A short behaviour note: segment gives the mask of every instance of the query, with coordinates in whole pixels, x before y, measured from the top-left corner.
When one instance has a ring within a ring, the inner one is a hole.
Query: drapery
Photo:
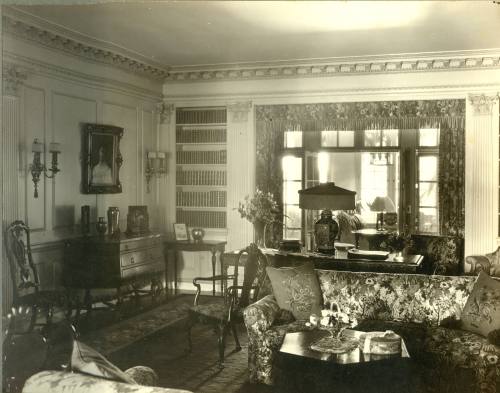
[[[334,130],[348,130],[361,131],[369,129],[412,129],[440,127],[439,194],[439,206],[440,230],[442,235],[462,235],[464,227],[464,205],[465,117],[465,99],[452,99],[448,100],[425,100],[335,103],[268,105],[256,106],[256,186],[264,191],[273,193],[282,209],[282,179],[281,158],[284,147],[284,131],[289,130],[300,130],[304,132],[315,132],[327,129]]]

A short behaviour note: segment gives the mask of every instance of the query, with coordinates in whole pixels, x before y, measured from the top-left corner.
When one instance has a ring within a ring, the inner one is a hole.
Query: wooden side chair
[[[37,268],[33,261],[31,249],[30,234],[30,229],[23,221],[17,220],[12,223],[7,229],[5,235],[6,250],[9,261],[10,270],[14,291],[12,308],[27,307],[31,307],[31,315],[30,330],[32,330],[36,324],[39,309],[45,311],[45,321],[42,325],[46,328],[50,327],[53,315],[54,307],[59,307],[65,311],[68,318],[71,313],[70,301],[67,293],[63,290],[42,289]]]
[[[219,356],[219,366],[223,368],[226,336],[230,328],[236,344],[236,351],[241,350],[235,322],[242,319],[242,310],[247,306],[258,299],[259,292],[266,276],[267,258],[257,246],[253,243],[239,252],[234,268],[234,273],[230,275],[225,274],[209,277],[197,277],[192,281],[196,289],[196,293],[193,306],[189,310],[188,342],[190,353],[192,349],[191,332],[192,326],[197,323],[203,323],[212,325],[218,338]],[[225,288],[222,298],[215,298],[211,297],[207,303],[200,304],[201,282],[214,282],[222,280],[224,284],[232,280],[232,285]],[[238,269],[241,265],[244,269],[243,285],[238,285]]]

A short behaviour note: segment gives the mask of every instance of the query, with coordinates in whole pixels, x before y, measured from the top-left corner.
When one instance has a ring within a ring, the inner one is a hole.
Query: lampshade
[[[392,201],[390,197],[386,196],[377,196],[374,200],[370,206],[371,211],[384,212],[395,212],[396,208],[393,201]]]
[[[351,210],[355,208],[355,198],[356,192],[352,191],[337,186],[332,182],[325,183],[306,189],[298,191],[299,193],[299,207],[303,209],[320,210],[326,209],[335,210]]]

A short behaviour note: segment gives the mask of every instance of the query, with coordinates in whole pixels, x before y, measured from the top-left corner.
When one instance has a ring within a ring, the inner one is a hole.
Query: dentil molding
[[[50,31],[4,15],[2,19],[3,32],[53,49],[67,53],[95,62],[111,65],[133,73],[157,80],[162,80],[168,76],[168,70],[154,66],[130,57],[108,50],[89,45]]]
[[[28,77],[27,70],[21,67],[10,64],[6,64],[4,63],[2,67],[3,91],[4,95],[18,96],[20,87]]]
[[[231,121],[239,123],[248,121],[248,114],[252,107],[252,101],[245,101],[243,102],[239,102],[231,103],[227,105],[227,110],[231,117]]]
[[[426,58],[406,60],[402,59],[372,60],[325,62],[316,65],[312,64],[296,65],[291,64],[281,65],[275,65],[271,64],[258,67],[250,65],[244,66],[235,65],[231,68],[211,69],[170,69],[169,74],[166,80],[180,82],[227,80],[271,79],[305,77],[324,77],[338,75],[422,72],[428,72],[450,70],[488,69],[500,68],[500,54],[471,54],[467,56],[457,54],[446,57],[436,54],[436,58]]]
[[[469,94],[469,99],[474,109],[474,113],[480,115],[491,115],[493,106],[498,99],[498,94],[496,95],[488,96],[484,94]]]

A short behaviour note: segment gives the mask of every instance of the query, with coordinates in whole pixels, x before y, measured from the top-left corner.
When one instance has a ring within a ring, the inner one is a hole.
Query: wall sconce
[[[29,169],[30,169],[34,186],[34,198],[38,198],[38,183],[40,180],[40,176],[42,171],[47,178],[54,178],[56,174],[60,171],[58,168],[58,161],[57,157],[60,152],[60,144],[53,142],[49,144],[49,151],[52,157],[51,163],[51,167],[47,168],[44,164],[41,163],[41,155],[44,151],[44,147],[43,143],[40,143],[37,138],[35,138],[32,145],[33,159],[33,163],[29,165]],[[47,170],[53,173],[50,175],[47,174]]]
[[[145,173],[147,184],[147,192],[150,193],[150,180],[154,175],[159,178],[163,175],[167,173],[166,160],[166,152],[147,152],[147,161],[146,166]]]

